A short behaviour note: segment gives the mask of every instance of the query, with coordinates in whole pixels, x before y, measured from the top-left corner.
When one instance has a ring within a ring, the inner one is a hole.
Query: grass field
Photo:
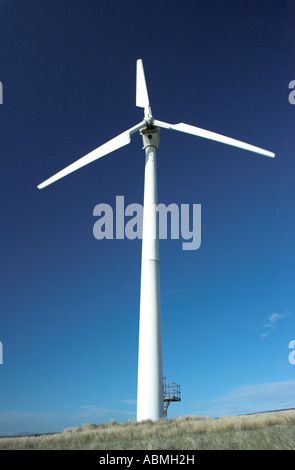
[[[20,450],[24,449],[57,450],[145,450],[295,450],[295,410],[236,416],[228,416],[217,418],[190,416],[159,420],[158,422],[146,421],[139,423],[131,421],[121,423],[111,422],[107,424],[98,424],[90,423],[74,428],[65,429],[62,433],[35,436],[5,437],[0,438],[0,450]]]

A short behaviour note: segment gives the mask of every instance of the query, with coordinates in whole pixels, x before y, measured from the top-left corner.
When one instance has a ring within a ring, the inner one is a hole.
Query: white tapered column
[[[160,295],[158,226],[156,209],[157,201],[156,151],[159,146],[159,129],[142,131],[143,143],[146,155],[145,171],[142,249],[141,281],[140,302],[139,346],[138,367],[137,412],[137,422],[148,419],[157,420],[163,417],[163,377],[162,354],[161,321]]]

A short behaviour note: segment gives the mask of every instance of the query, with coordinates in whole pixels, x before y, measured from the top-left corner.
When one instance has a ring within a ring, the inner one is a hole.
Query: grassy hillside
[[[189,416],[176,418],[168,420],[164,419],[157,422],[147,421],[140,423],[133,421],[121,423],[111,422],[107,424],[84,424],[80,427],[66,429],[61,433],[49,435],[13,437],[0,438],[0,450],[9,449],[34,449],[51,450],[55,449],[124,450],[229,450],[295,450],[295,410],[275,412],[251,415],[229,416],[216,419],[208,417]]]

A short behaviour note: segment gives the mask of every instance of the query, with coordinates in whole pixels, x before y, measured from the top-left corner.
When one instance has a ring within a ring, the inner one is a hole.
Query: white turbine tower
[[[155,420],[163,417],[164,410],[162,385],[163,379],[161,325],[160,296],[159,269],[158,226],[156,209],[157,199],[156,154],[159,144],[159,128],[175,130],[216,141],[274,158],[274,153],[252,145],[197,127],[183,123],[171,124],[154,119],[149,101],[142,60],[138,58],[137,63],[136,98],[136,105],[144,109],[144,117],[142,121],[68,166],[40,184],[37,188],[41,189],[82,167],[130,143],[132,134],[140,130],[143,140],[143,147],[145,151],[144,209],[143,214],[142,252],[141,271],[140,314],[138,364],[137,415],[137,421],[148,419]]]

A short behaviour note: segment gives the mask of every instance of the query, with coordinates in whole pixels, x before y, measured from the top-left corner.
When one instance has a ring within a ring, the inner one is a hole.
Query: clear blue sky
[[[288,83],[295,78],[295,1],[276,0],[175,1],[53,0],[5,0],[0,3],[0,80],[3,85],[3,102],[0,106],[1,209],[1,264],[0,337],[3,347],[3,363],[0,367],[0,434],[57,431],[86,422],[136,419],[136,396],[141,242],[137,240],[96,240],[93,235],[93,207],[100,202],[114,205],[116,195],[124,195],[126,204],[143,202],[144,155],[140,135],[134,135],[131,144],[41,191],[36,186],[49,176],[143,119],[142,109],[135,107],[135,59],[143,59],[154,118],[173,123],[184,122],[236,138],[276,152],[275,160],[207,140],[163,129],[158,157],[159,203],[202,204],[202,244],[198,251],[182,251],[181,240],[160,240],[160,263],[164,375],[182,386],[182,402],[170,406],[169,417],[192,414],[217,416],[295,406],[295,366],[288,363],[289,342],[295,338],[294,157],[295,106],[288,102]]]

